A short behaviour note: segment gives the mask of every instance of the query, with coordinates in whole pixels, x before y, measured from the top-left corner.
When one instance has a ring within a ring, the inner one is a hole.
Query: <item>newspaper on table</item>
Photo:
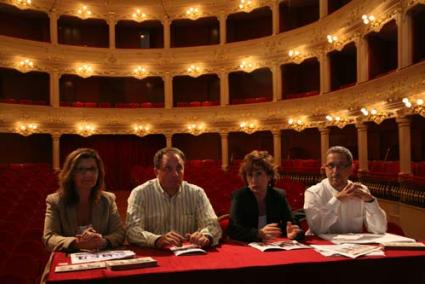
[[[131,269],[156,266],[157,265],[157,261],[151,257],[140,257],[142,258],[125,259],[104,261],[92,262],[88,263],[72,264],[59,265],[55,267],[55,272],[59,273],[62,272],[68,272],[86,270],[96,269],[100,269],[110,267],[111,270],[116,270]]]
[[[248,244],[250,246],[259,250],[263,252],[270,250],[285,250],[304,249],[312,248],[311,247],[300,243],[295,240],[288,240],[286,241],[279,241],[267,243],[259,242],[252,242]]]
[[[199,246],[194,244],[184,244],[181,246],[174,246],[170,247],[170,249],[176,256],[185,255],[192,255],[200,254],[204,254],[208,253]]]
[[[70,254],[71,262],[73,264],[77,264],[93,262],[104,261],[116,259],[122,259],[131,258],[135,256],[134,252],[130,250],[108,250],[110,251],[88,252],[82,252],[74,253]]]
[[[320,234],[319,237],[323,239],[328,240],[335,244],[341,244],[345,243],[358,244],[378,243],[381,244],[393,242],[403,242],[407,243],[411,242],[415,242],[415,240],[410,238],[389,233],[382,234],[362,233],[357,233],[353,234]]]
[[[382,247],[370,245],[354,244],[349,244],[345,244],[329,245],[311,245],[314,249],[323,255],[328,256],[339,255],[351,258],[356,258],[360,256],[366,255],[370,256],[371,255],[384,255],[383,250],[382,252]]]

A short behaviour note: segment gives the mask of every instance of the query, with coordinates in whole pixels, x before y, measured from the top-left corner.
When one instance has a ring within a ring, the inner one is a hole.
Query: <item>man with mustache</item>
[[[335,146],[330,148],[327,152],[326,164],[324,165],[327,178],[306,190],[305,195],[304,208],[310,232],[316,235],[330,233],[359,233],[363,232],[363,228],[372,233],[386,233],[387,221],[385,212],[379,206],[377,199],[373,197],[368,189],[365,185],[353,182],[348,179],[352,172],[352,162],[353,158],[351,153],[347,148],[340,146]]]

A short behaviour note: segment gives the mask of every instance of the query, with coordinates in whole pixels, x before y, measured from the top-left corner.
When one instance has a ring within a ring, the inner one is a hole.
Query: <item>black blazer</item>
[[[245,187],[232,193],[232,197],[229,228],[227,232],[230,237],[236,240],[248,242],[261,241],[258,237],[258,219],[259,215],[257,201],[253,192],[247,187]],[[286,198],[285,191],[281,189],[268,187],[265,199],[266,203],[266,214],[267,224],[274,223],[278,223],[282,231],[282,235],[286,237],[286,223],[289,221],[296,223],[293,217],[291,209]],[[305,234],[299,234],[296,239],[302,239]]]

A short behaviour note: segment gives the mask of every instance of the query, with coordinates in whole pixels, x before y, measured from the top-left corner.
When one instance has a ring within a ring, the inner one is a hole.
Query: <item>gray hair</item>
[[[153,160],[154,168],[159,169],[161,165],[161,163],[163,156],[169,153],[172,153],[177,155],[178,156],[185,162],[185,158],[186,159],[184,154],[180,149],[173,147],[166,147],[157,151],[154,156]]]
[[[342,146],[333,146],[327,150],[326,156],[327,156],[332,153],[335,153],[343,155],[345,157],[349,164],[352,164],[353,160],[353,157],[351,151],[346,148]]]

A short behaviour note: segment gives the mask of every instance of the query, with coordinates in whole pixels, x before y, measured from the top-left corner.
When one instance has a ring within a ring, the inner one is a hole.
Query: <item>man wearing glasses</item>
[[[366,186],[362,184],[353,182],[348,179],[352,172],[352,162],[353,158],[351,153],[347,148],[340,146],[333,146],[327,152],[325,168],[327,178],[323,180],[319,183],[309,188],[305,192],[305,197],[304,208],[311,233],[318,235],[322,234],[345,233],[362,233],[364,226],[368,232],[375,233],[385,233],[387,224],[386,215],[384,211],[380,208],[376,198],[372,196],[370,192]]]

